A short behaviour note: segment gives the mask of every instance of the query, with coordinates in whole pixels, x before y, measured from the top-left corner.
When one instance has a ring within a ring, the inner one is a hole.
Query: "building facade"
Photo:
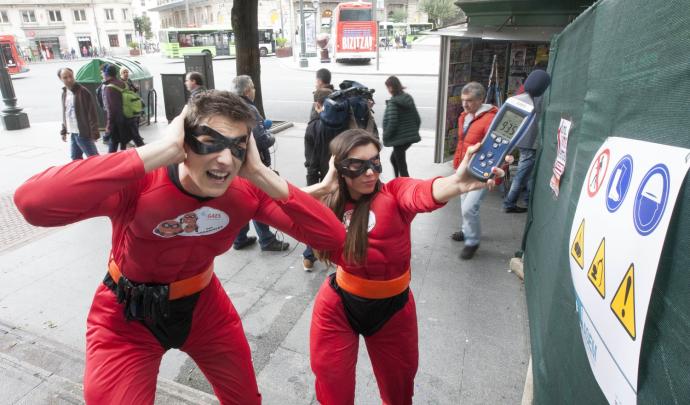
[[[128,44],[134,40],[133,18],[130,0],[45,0],[41,3],[37,3],[33,0],[0,0],[0,32],[15,36],[19,47],[26,58],[35,61],[71,57],[73,49],[75,56],[86,56],[98,54],[123,55],[128,53]]]
[[[150,8],[149,12],[159,12],[160,28],[200,27],[198,28],[231,26],[231,13],[233,2],[220,0],[151,0],[158,4],[154,7]],[[258,27],[280,29],[280,0],[263,0],[258,2]]]

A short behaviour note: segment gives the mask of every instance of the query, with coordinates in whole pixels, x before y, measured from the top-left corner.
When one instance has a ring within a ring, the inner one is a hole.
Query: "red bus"
[[[9,74],[23,73],[29,70],[26,65],[26,63],[17,47],[14,36],[10,35],[0,35],[0,50],[2,53]]]
[[[373,18],[372,4],[359,1],[357,2],[345,2],[338,4],[332,14],[331,37],[333,45],[333,58],[338,62],[344,60],[361,60],[368,61],[376,57],[377,35],[377,25]]]

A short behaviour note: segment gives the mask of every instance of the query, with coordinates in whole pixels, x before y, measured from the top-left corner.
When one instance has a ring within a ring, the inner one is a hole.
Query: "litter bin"
[[[195,71],[201,73],[204,79],[204,87],[210,90],[215,88],[214,76],[212,62],[212,56],[207,53],[202,53],[200,54],[190,54],[184,55],[185,69],[187,73]]]
[[[140,118],[140,124],[146,121],[148,117],[153,115],[155,111],[155,91],[153,85],[153,78],[150,72],[138,61],[122,57],[106,57],[93,59],[80,68],[76,75],[75,80],[87,88],[96,98],[96,90],[102,82],[102,78],[101,71],[104,64],[111,64],[116,66],[118,70],[118,79],[120,69],[127,68],[130,73],[129,77],[139,89],[139,94],[144,103],[144,113]],[[99,104],[97,109],[99,125],[102,130],[105,126],[105,115]]]
[[[172,74],[161,74],[162,85],[166,118],[170,122],[178,115],[180,114],[185,105],[189,95],[184,83],[186,74],[182,73],[176,73]]]

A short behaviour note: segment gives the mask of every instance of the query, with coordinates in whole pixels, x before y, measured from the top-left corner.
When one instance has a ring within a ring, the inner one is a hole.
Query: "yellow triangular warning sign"
[[[593,260],[589,268],[588,274],[588,278],[593,285],[601,296],[603,299],[605,296],[605,238],[602,239]]]
[[[574,240],[571,247],[571,255],[582,269],[584,268],[584,232],[585,220],[584,217],[579,227]]]
[[[635,285],[634,278],[634,264],[631,264],[615,294],[611,303],[611,309],[615,315],[632,339],[635,340],[636,336],[635,307],[635,296],[634,289]]]

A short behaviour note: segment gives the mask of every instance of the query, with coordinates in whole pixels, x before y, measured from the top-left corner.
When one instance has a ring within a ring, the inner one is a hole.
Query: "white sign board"
[[[557,152],[557,156],[553,166],[553,174],[549,185],[557,198],[559,194],[560,184],[561,177],[565,170],[567,157],[567,145],[569,133],[572,126],[571,121],[561,118],[557,135],[557,143],[558,147]]]
[[[582,336],[591,368],[603,392],[610,404],[636,404],[639,356],[646,317],[659,259],[677,196],[689,166],[690,150],[642,141],[613,137],[607,139],[595,155],[584,180],[569,239],[571,275],[575,289]]]

